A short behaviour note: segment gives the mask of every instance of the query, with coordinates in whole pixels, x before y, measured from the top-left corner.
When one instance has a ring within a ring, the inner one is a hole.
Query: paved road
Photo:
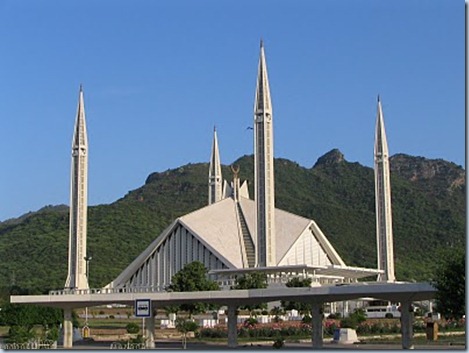
[[[364,344],[342,345],[330,343],[325,343],[323,349],[338,350],[398,350],[402,349],[401,344]],[[110,346],[112,342],[100,341],[83,341],[79,342],[75,342],[73,349],[84,350],[109,350]],[[188,342],[187,347],[188,350],[231,350],[222,343],[216,343]],[[465,350],[466,346],[462,345],[434,344],[417,344],[414,348],[418,350]],[[182,349],[182,343],[177,341],[157,341],[155,350],[177,350]],[[240,343],[237,350],[272,350],[272,344],[267,342],[262,344],[248,344]],[[284,350],[312,350],[311,343],[286,343]],[[64,348],[58,346],[59,350]]]

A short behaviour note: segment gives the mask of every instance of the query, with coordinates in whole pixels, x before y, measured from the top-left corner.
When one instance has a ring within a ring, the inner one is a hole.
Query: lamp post
[[[85,258],[84,256],[85,263],[86,261],[85,275],[87,279],[88,283],[89,286],[89,263],[92,259],[92,256],[86,256]]]
[[[85,256],[84,259],[86,263],[85,273],[86,279],[87,277],[88,286],[89,288],[89,263],[92,259],[92,256]],[[85,327],[88,327],[88,309],[89,308],[85,307]]]

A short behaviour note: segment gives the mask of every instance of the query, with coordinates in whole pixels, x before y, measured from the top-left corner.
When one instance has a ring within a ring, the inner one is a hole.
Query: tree
[[[301,313],[309,316],[312,309],[311,304],[300,302],[287,301],[281,300],[281,306],[286,310],[296,310]],[[289,280],[286,284],[287,287],[310,287],[312,282],[312,278],[304,278],[294,277]]]
[[[285,314],[284,310],[281,307],[275,306],[270,310],[270,314],[274,316],[274,317],[273,321],[276,323],[283,321],[280,317],[280,316]]]
[[[220,289],[218,285],[215,281],[208,279],[207,274],[208,271],[201,262],[195,261],[186,265],[172,277],[171,283],[168,287],[168,290],[176,292],[184,292],[203,291],[218,290]],[[179,307],[181,310],[188,311],[191,316],[197,313],[203,312],[207,310],[212,310],[216,307],[213,305],[202,303],[196,303],[194,304],[183,304]]]
[[[356,329],[360,323],[366,321],[366,317],[363,309],[359,308],[360,309],[355,309],[353,313],[349,314],[349,316],[344,318],[340,321],[340,326],[343,328],[349,328]]]
[[[183,334],[183,348],[186,349],[187,345],[187,333],[190,332],[194,332],[197,330],[198,326],[196,322],[184,319],[185,318],[177,318],[176,321],[176,328],[179,332]]]
[[[267,288],[267,276],[265,273],[257,272],[251,272],[253,273],[248,273],[240,277],[236,278],[235,283],[234,289],[260,289]],[[254,313],[254,309],[255,310],[268,308],[266,303],[262,303],[257,305],[247,305],[240,308],[250,311],[250,316],[252,317]]]
[[[257,272],[251,272],[253,273],[248,273],[240,277],[236,278],[235,285],[233,289],[258,289],[267,288],[267,276],[265,273]]]
[[[207,273],[208,271],[201,262],[195,261],[186,265],[178,272],[172,277],[171,283],[168,287],[169,290],[176,292],[206,291],[211,290],[219,290],[219,287],[217,283],[207,278]]]
[[[0,325],[10,326],[9,335],[9,341],[19,343],[25,342],[35,337],[33,330],[34,325],[42,325],[45,331],[51,330],[51,334],[57,328],[62,321],[63,317],[63,312],[61,309],[38,306],[30,305],[21,305],[8,303],[8,304],[2,306],[2,310],[0,312]]]
[[[444,253],[440,258],[443,260],[438,267],[435,279],[433,284],[438,291],[436,295],[436,306],[438,311],[447,319],[458,319],[465,315],[465,255],[464,250],[452,248]]]

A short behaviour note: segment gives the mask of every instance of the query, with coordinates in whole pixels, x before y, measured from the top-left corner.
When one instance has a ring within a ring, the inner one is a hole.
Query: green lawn
[[[9,327],[7,326],[0,326],[0,337],[4,337],[8,335],[9,329]]]
[[[465,345],[466,339],[466,334],[464,333],[460,335],[439,335],[437,341],[428,341],[425,336],[418,336],[413,338],[413,344],[447,345],[451,344],[456,345]],[[396,343],[401,342],[401,336],[397,336],[393,338],[367,338],[360,340],[364,343],[381,343],[385,344],[388,343],[392,344]]]
[[[142,321],[141,319],[89,319],[88,321],[88,325],[90,328],[103,329],[122,328],[126,328],[127,324],[133,322],[139,325],[141,325]],[[83,319],[79,319],[79,323],[81,327],[84,326],[85,320]]]

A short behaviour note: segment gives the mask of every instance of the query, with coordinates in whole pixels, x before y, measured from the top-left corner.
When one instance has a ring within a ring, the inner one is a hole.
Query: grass
[[[89,319],[88,321],[88,325],[90,328],[103,329],[105,329],[126,328],[127,324],[133,322],[139,325],[141,325],[141,319]],[[83,319],[79,319],[79,321],[80,327],[84,326],[85,320]]]
[[[9,327],[7,326],[0,326],[0,337],[5,337],[7,336],[9,331]]]
[[[413,344],[417,344],[417,345],[421,344],[438,345],[466,345],[466,334],[464,333],[460,335],[439,335],[437,341],[431,341],[427,340],[426,336],[417,336],[413,338]],[[401,337],[399,335],[393,338],[388,337],[384,338],[371,338],[362,340],[362,343],[368,343],[393,344],[401,342]]]

